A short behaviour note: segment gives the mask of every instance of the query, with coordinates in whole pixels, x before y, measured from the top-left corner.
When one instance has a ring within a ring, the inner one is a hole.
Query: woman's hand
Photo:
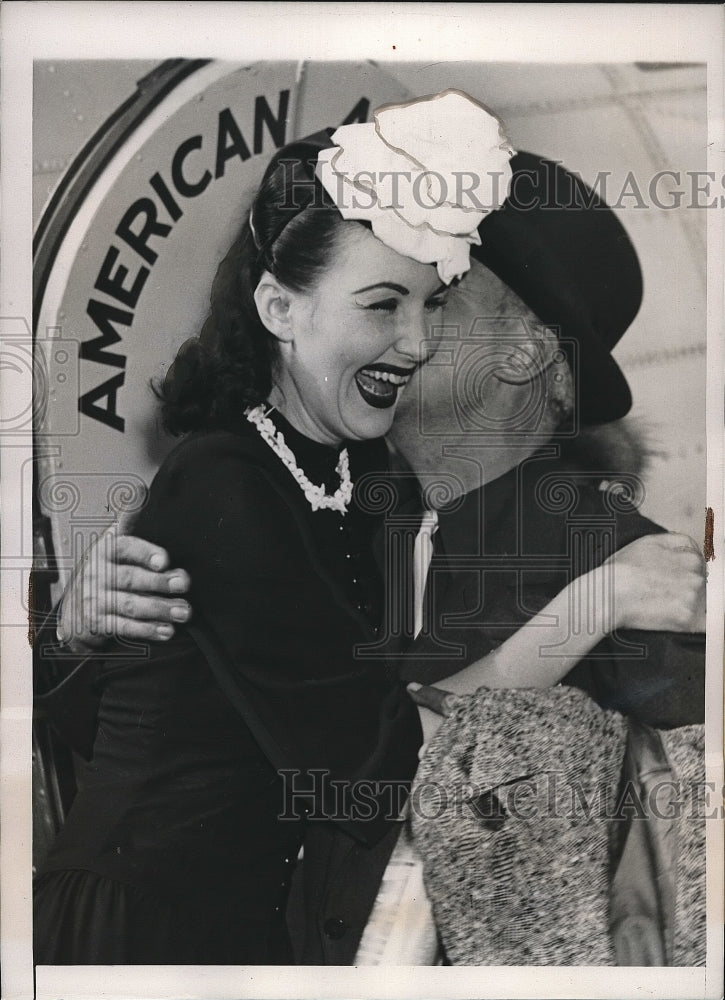
[[[124,533],[124,524],[111,526],[85,553],[64,593],[58,613],[58,640],[71,651],[81,655],[103,646],[113,636],[135,640],[166,641],[174,634],[174,624],[186,622],[191,617],[191,607],[181,595],[189,591],[190,578],[183,569],[168,569],[169,557],[165,550],[142,539]]]
[[[602,569],[610,568],[613,574],[615,607],[614,620],[617,627],[622,628],[684,632],[699,632],[705,630],[705,561],[694,540],[682,534],[664,533],[640,538],[618,551],[603,564]]]

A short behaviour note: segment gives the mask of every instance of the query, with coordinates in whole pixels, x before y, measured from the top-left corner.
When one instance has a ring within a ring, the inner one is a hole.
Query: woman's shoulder
[[[219,429],[192,432],[184,437],[169,453],[160,467],[159,472],[167,472],[195,466],[211,466],[220,458],[233,459],[246,464],[258,464],[264,453],[258,445],[263,444],[258,437],[250,435],[243,426],[239,430]]]
[[[269,490],[278,485],[283,468],[278,460],[258,435],[251,434],[243,427],[239,430],[216,430],[194,432],[186,436],[168,455],[158,470],[152,485],[152,492],[171,487],[181,487],[207,489],[217,486],[223,487],[230,482],[236,484],[239,489],[255,492],[262,488]]]
[[[173,528],[197,530],[208,538],[217,523],[228,526],[232,523],[243,523],[251,530],[260,519],[266,521],[274,514],[278,516],[284,506],[284,487],[280,483],[280,472],[286,471],[261,440],[245,434],[224,430],[190,433],[169,453],[152,482],[146,507],[142,513],[141,524],[157,534],[167,535]]]

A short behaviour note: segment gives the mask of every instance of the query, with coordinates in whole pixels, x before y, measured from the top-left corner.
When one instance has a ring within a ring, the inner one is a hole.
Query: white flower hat
[[[317,164],[318,178],[345,220],[368,221],[375,236],[397,252],[424,263],[436,263],[441,279],[447,284],[463,275],[470,267],[470,246],[479,244],[478,226],[485,217],[502,206],[508,194],[511,177],[510,159],[515,152],[503,133],[499,119],[478,102],[460,91],[448,90],[439,94],[377,109],[372,123],[343,125],[331,135],[332,147],[320,151]]]

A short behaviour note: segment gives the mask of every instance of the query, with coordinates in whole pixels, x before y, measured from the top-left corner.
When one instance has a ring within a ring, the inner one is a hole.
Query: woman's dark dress
[[[80,789],[67,820],[36,882],[35,961],[39,964],[185,963],[266,964],[292,961],[283,915],[290,879],[307,822],[300,806],[297,819],[277,819],[284,806],[282,781],[219,686],[191,637],[183,629],[171,643],[143,648],[137,656],[118,646],[100,667],[101,705],[93,757],[79,780]],[[339,779],[407,783],[415,771],[420,734],[416,711],[385,658],[356,656],[354,647],[378,642],[383,620],[382,582],[372,551],[381,516],[364,512],[354,500],[346,516],[333,511],[313,511],[293,477],[252,426],[244,420],[238,430],[189,436],[168,458],[155,479],[136,532],[170,551],[171,565],[184,566],[191,575],[194,618],[212,629],[228,653],[231,682],[243,681],[245,696],[297,775],[297,789],[315,768]],[[274,418],[309,478],[333,491],[339,484],[337,451],[305,439],[275,413]],[[374,808],[370,819],[341,814],[335,803],[337,823],[363,844],[375,844],[389,829],[388,818]],[[349,445],[352,479],[386,466],[383,442]],[[314,800],[312,814],[330,812],[330,801]]]

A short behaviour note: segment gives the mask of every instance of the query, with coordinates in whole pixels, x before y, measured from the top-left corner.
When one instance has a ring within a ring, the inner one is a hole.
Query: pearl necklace
[[[353,485],[350,477],[348,452],[346,447],[341,451],[336,471],[340,478],[340,486],[333,495],[326,494],[324,485],[314,485],[297,464],[294,454],[285,441],[284,436],[265,414],[265,407],[261,405],[245,411],[245,416],[257,429],[263,439],[275,453],[290,472],[302,490],[313,511],[320,509],[333,509],[345,516],[352,496]]]

